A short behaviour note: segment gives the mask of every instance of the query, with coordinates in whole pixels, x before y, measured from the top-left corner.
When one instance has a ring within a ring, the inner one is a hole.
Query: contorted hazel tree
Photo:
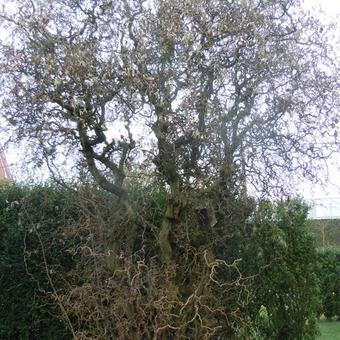
[[[172,196],[178,198],[182,191],[215,185],[229,194],[238,195],[247,181],[262,191],[292,172],[313,177],[313,160],[329,156],[337,144],[339,79],[336,65],[326,38],[327,30],[301,10],[297,1],[281,0],[269,1],[199,1],[155,1],[134,0],[100,1],[62,0],[53,2],[23,1],[9,8],[11,13],[1,13],[2,23],[10,34],[1,44],[1,114],[9,124],[13,140],[32,140],[47,161],[52,161],[58,151],[81,157],[97,184],[119,197],[125,196],[124,181],[127,170],[134,169],[143,161],[152,169],[156,168],[161,179],[167,184]]]
[[[130,172],[155,171],[164,184],[164,191],[169,197],[161,228],[156,228],[163,264],[176,263],[176,289],[191,299],[183,303],[176,320],[180,320],[184,308],[195,300],[195,308],[206,301],[219,301],[231,295],[229,290],[214,299],[196,299],[196,294],[207,292],[200,288],[191,293],[186,286],[196,280],[199,288],[207,266],[213,271],[209,277],[218,287],[212,294],[226,286],[212,280],[218,266],[227,263],[215,261],[207,255],[200,268],[193,253],[200,245],[211,246],[209,238],[216,228],[222,231],[229,212],[219,210],[223,199],[242,197],[246,185],[252,185],[258,190],[270,190],[290,173],[313,178],[313,161],[322,159],[336,150],[338,122],[336,115],[339,107],[339,70],[327,39],[328,30],[303,11],[297,0],[95,0],[68,0],[46,1],[20,0],[1,15],[2,24],[9,34],[1,43],[0,71],[2,85],[1,112],[14,141],[27,141],[36,146],[36,159],[41,154],[50,165],[60,152],[84,163],[98,185],[125,201],[127,193],[124,181]],[[217,312],[216,321],[205,328],[204,332],[220,327],[221,309],[216,305],[208,307],[212,319]],[[191,242],[197,224],[205,225],[201,239]],[[189,195],[199,202],[212,199],[206,206],[191,204],[191,212],[183,213],[190,205]],[[193,327],[193,320],[198,320],[197,312],[189,315],[184,327]],[[197,222],[192,219],[196,212]]]
[[[332,58],[331,48],[326,40],[327,30],[300,9],[298,1],[281,0],[231,1],[206,0],[188,1],[131,0],[105,1],[60,0],[56,1],[20,1],[0,15],[9,35],[1,44],[1,114],[11,126],[12,139],[32,140],[48,161],[59,151],[85,160],[89,170],[100,186],[120,197],[125,195],[123,183],[127,170],[149,157],[159,174],[175,194],[187,187],[204,186],[217,183],[230,189],[247,181],[262,189],[291,172],[309,177],[313,175],[311,160],[323,158],[332,152],[337,141],[338,69]]]

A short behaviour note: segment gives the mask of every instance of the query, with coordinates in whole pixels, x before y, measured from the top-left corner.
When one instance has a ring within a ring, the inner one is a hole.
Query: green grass
[[[340,340],[340,322],[338,321],[323,321],[321,322],[320,323],[320,327],[321,335],[316,339],[319,340]]]

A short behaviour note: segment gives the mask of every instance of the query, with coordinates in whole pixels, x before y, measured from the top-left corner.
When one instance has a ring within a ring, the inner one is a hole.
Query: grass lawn
[[[340,340],[340,322],[338,321],[321,321],[320,323],[320,327],[321,335],[316,339],[319,340]]]

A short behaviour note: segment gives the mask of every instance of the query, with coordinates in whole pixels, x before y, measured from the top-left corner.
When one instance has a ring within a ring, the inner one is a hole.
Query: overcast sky
[[[311,185],[308,183],[302,183],[300,188],[298,190],[303,197],[308,198],[318,198],[327,197],[331,198],[335,197],[340,198],[340,154],[338,153],[333,155],[333,157],[327,161],[328,172],[327,176],[326,185]],[[304,6],[316,14],[321,17],[322,21],[326,22],[333,21],[338,21],[337,37],[334,43],[339,52],[338,56],[340,59],[340,48],[339,44],[340,36],[340,0],[304,0],[303,2]]]
[[[340,1],[338,0],[306,0],[302,1],[304,5],[312,10],[317,9],[318,9],[319,6],[326,14],[332,16],[336,17],[335,16],[340,13]]]

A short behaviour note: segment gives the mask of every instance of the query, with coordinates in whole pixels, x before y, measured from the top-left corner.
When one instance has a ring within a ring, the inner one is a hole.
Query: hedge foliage
[[[14,185],[0,187],[0,339],[12,339],[131,338],[137,334],[147,334],[149,328],[161,316],[173,315],[175,306],[165,302],[184,297],[187,305],[178,305],[181,311],[188,306],[189,321],[195,317],[195,310],[208,318],[211,312],[205,307],[208,303],[222,306],[223,310],[213,311],[223,319],[223,313],[229,313],[232,326],[220,339],[312,339],[317,332],[316,315],[320,308],[317,279],[315,274],[316,254],[313,240],[306,226],[306,206],[296,201],[274,204],[267,202],[256,203],[253,199],[231,200],[214,207],[201,201],[190,203],[198,217],[199,228],[193,218],[188,218],[184,235],[190,242],[187,249],[182,249],[183,263],[182,292],[169,284],[172,273],[164,270],[158,258],[157,228],[161,222],[166,202],[166,194],[156,190],[135,190],[130,198],[130,206],[138,220],[126,214],[110,195],[90,188],[79,188],[77,195],[56,186],[19,187]],[[201,298],[190,295],[194,286],[206,282],[201,289]],[[186,255],[190,261],[188,267],[184,260]],[[215,209],[216,213],[213,220],[210,212]],[[205,224],[207,220],[210,225],[208,230]],[[228,282],[224,286],[218,282]]]
[[[254,276],[248,287],[251,293],[251,300],[248,311],[251,319],[254,323],[257,330],[255,338],[268,339],[313,339],[318,331],[316,312],[319,306],[319,290],[317,277],[315,273],[316,267],[316,254],[314,237],[310,234],[306,221],[308,208],[299,201],[290,201],[276,204],[265,202],[260,203],[248,224],[243,228],[238,240],[230,239],[230,246],[234,242],[239,244],[238,251],[243,260],[241,270],[249,276]]]
[[[252,243],[252,249],[246,262],[257,266],[259,275],[255,279],[252,293],[254,301],[253,311],[258,311],[257,315],[253,314],[259,328],[266,339],[313,339],[317,333],[317,323],[316,312],[319,306],[319,290],[317,277],[315,273],[316,269],[316,255],[314,238],[309,232],[306,222],[308,208],[296,200],[275,205],[264,203],[259,209],[259,215],[255,224],[256,228],[255,237],[256,242]]]
[[[63,227],[69,220],[74,218],[75,212],[71,197],[66,191],[52,186],[38,186],[31,188],[12,185],[1,185],[0,190],[0,329],[0,339],[70,339],[70,334],[60,317],[60,310],[52,296],[53,292],[46,273],[45,259],[49,264],[54,263],[67,272],[74,261],[64,250],[68,248],[68,243],[74,240],[63,239]],[[42,250],[42,245],[49,245],[44,251],[44,256]],[[49,273],[52,278],[54,273]]]
[[[317,253],[318,259],[318,271],[317,271],[320,282],[320,286],[322,301],[322,305],[321,314],[323,314],[328,318],[336,317],[340,317],[340,247],[330,246],[319,248]]]
[[[312,232],[315,237],[317,241],[317,245],[321,247],[328,246],[340,246],[340,219],[331,219],[325,220],[321,219],[319,220],[309,220],[308,223]]]

